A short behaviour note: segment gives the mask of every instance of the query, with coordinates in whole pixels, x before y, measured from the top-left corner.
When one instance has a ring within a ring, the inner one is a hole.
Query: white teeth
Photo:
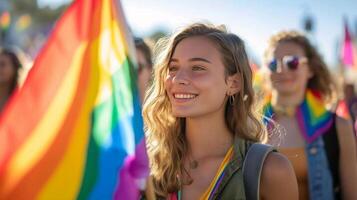
[[[174,94],[174,97],[178,99],[192,99],[196,97],[196,95],[190,94]]]

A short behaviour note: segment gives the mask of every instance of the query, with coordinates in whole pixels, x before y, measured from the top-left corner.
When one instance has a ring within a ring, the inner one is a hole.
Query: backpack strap
[[[260,189],[260,179],[263,165],[265,160],[267,156],[270,152],[276,152],[276,150],[273,146],[264,144],[257,143],[253,143],[249,148],[244,161],[243,166],[243,179],[245,190],[246,199],[251,200],[258,200],[260,195],[259,193]]]

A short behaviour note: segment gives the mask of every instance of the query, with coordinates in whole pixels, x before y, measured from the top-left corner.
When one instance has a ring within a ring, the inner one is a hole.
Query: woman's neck
[[[292,93],[289,93],[281,94],[276,91],[273,91],[272,93],[272,97],[271,102],[273,106],[288,107],[296,107],[300,105],[303,101],[305,97],[305,89]]]
[[[224,156],[227,151],[233,142],[233,136],[226,125],[223,112],[221,115],[213,115],[197,118],[186,118],[186,137],[188,141],[190,155],[195,159],[199,160],[206,157],[217,156]]]

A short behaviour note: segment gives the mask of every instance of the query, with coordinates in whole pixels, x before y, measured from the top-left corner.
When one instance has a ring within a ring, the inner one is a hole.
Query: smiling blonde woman
[[[266,140],[266,133],[253,108],[254,94],[252,87],[252,76],[243,42],[239,37],[226,31],[224,27],[218,27],[206,24],[192,24],[159,44],[154,67],[154,77],[153,84],[147,93],[143,111],[146,128],[149,159],[151,163],[151,171],[156,193],[159,197],[167,199],[246,199],[243,182],[242,167],[247,151],[252,143]],[[297,186],[294,172],[288,160],[280,154],[275,152],[269,154],[264,164],[261,180],[260,199],[297,199]]]

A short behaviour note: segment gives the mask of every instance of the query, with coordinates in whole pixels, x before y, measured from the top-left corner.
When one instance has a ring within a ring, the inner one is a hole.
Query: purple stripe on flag
[[[119,177],[119,184],[114,195],[114,199],[136,200],[139,199],[139,190],[143,190],[145,188],[140,188],[141,183],[146,182],[146,179],[149,173],[148,160],[146,149],[145,141],[144,139],[137,145],[136,149],[135,154],[127,157],[124,162],[124,165],[120,172]]]

